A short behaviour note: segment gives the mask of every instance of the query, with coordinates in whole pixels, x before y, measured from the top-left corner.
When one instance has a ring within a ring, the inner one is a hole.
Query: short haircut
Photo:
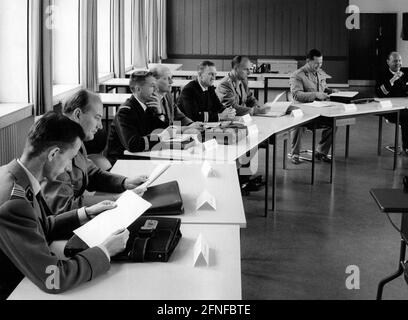
[[[244,61],[246,60],[250,61],[249,57],[245,56],[235,56],[232,60],[231,64],[231,68],[234,69],[238,66]]]
[[[132,92],[135,92],[135,88],[138,87],[145,85],[147,78],[152,77],[153,77],[153,74],[151,72],[147,71],[136,71],[130,76],[129,86]]]
[[[85,136],[84,132],[81,126],[67,117],[59,113],[51,111],[44,114],[31,128],[28,134],[26,145],[26,150],[28,147],[28,157],[32,158],[39,155],[51,147],[56,146],[64,151],[73,146],[77,138],[84,140]]]
[[[63,113],[68,114],[72,114],[78,107],[82,112],[86,113],[89,109],[89,105],[91,101],[97,101],[101,103],[101,101],[100,97],[96,94],[88,90],[82,89],[76,93],[67,100],[65,104],[63,109]]]
[[[161,78],[165,71],[170,71],[170,69],[166,66],[161,65],[157,65],[150,69],[149,70],[149,71],[154,78],[157,79]]]
[[[206,61],[202,61],[198,66],[198,72],[201,73],[208,67],[215,67],[215,63],[211,61],[205,60]]]
[[[318,50],[317,49],[313,49],[311,50],[307,53],[306,59],[307,58],[309,60],[314,60],[314,57],[322,57],[322,53]]]

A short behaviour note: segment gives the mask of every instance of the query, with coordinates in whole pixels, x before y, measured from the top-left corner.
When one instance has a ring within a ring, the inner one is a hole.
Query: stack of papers
[[[311,107],[318,108],[334,106],[337,104],[329,101],[313,101],[315,102],[307,103],[303,103],[302,105]]]
[[[359,92],[353,91],[341,91],[339,92],[333,93],[328,96],[332,97],[336,97],[351,98],[355,97]]]

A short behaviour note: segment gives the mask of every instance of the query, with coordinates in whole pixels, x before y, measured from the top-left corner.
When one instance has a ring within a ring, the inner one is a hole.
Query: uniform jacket
[[[18,284],[25,275],[42,290],[49,293],[60,293],[90,280],[107,271],[110,267],[110,261],[100,247],[89,248],[69,260],[59,260],[50,250],[49,244],[55,240],[67,239],[72,235],[72,231],[81,225],[76,210],[56,216],[49,216],[49,209],[44,199],[34,195],[29,179],[21,166],[15,160],[9,164],[0,168],[0,295],[2,299],[6,298]],[[59,288],[47,288],[47,279],[51,274],[47,270],[50,266],[56,268],[59,272]]]
[[[258,107],[258,103],[257,99],[253,95],[253,93],[249,90],[247,81],[241,81],[239,86],[238,81],[233,75],[229,74],[221,80],[216,89],[217,95],[220,101],[226,108],[231,107],[236,108],[236,116],[242,116],[253,112],[253,107]]]
[[[303,103],[312,102],[316,100],[318,92],[331,94],[333,91],[327,87],[326,79],[331,77],[322,70],[317,71],[317,77],[310,69],[307,64],[292,74],[289,81],[290,85],[290,89],[294,100]]]
[[[193,122],[189,117],[184,114],[174,102],[173,96],[171,93],[167,93],[164,97],[163,110],[164,108],[164,114],[166,118],[165,122],[169,126],[174,124],[174,122],[178,122],[182,126],[187,126],[193,123]]]
[[[166,123],[160,120],[147,108],[146,112],[133,95],[119,108],[119,109],[113,121],[110,129],[106,151],[106,156],[112,164],[116,162],[116,160],[123,156],[124,151],[127,150],[130,152],[139,152],[148,151],[159,142],[159,138],[151,133],[157,129],[163,129],[167,127]]]
[[[219,113],[223,112],[225,108],[218,98],[214,88],[216,87],[210,86],[206,92],[203,91],[198,81],[199,80],[193,80],[186,85],[183,89],[178,100],[178,106],[188,117],[194,121],[207,122],[219,122]]]
[[[403,97],[408,96],[408,70],[400,70],[404,73],[401,78],[394,82],[394,85],[391,85],[390,81],[394,76],[392,72],[388,69],[381,73],[376,82],[376,94],[380,97]]]
[[[111,193],[120,193],[125,191],[123,184],[126,177],[109,173],[97,167],[92,161],[88,159],[86,149],[83,144],[81,148],[72,161],[72,171],[63,173],[54,181],[44,181],[41,186],[43,194],[53,214],[59,214],[64,212],[82,207],[83,194],[85,190],[90,191],[95,191]]]

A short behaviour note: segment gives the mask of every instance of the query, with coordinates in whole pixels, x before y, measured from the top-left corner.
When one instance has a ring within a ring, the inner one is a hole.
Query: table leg
[[[332,184],[334,179],[335,165],[335,152],[336,134],[336,118],[333,118],[332,123],[332,154],[331,165],[330,180],[330,184]]]
[[[257,100],[259,100],[259,90],[258,89],[254,89],[254,95]]]
[[[286,170],[287,168],[287,164],[286,166],[287,162],[287,139],[284,139],[283,144],[283,169]]]
[[[313,122],[312,133],[312,166],[311,181],[311,185],[315,184],[314,183],[315,173],[315,157],[316,139],[316,124],[317,123]]]
[[[264,213],[265,218],[267,217],[268,213],[268,201],[269,177],[269,137],[267,140],[267,143],[265,151],[265,209],[265,215]]]
[[[264,81],[264,103],[267,103],[268,99],[268,84],[269,80],[266,76],[265,78]]]
[[[275,212],[276,210],[276,156],[277,150],[276,139],[276,135],[273,135],[272,139],[273,147],[273,158],[272,177],[272,211]]]
[[[382,144],[382,135],[383,121],[383,117],[381,114],[379,117],[378,141],[377,152],[378,157],[379,156],[381,156]]]
[[[350,127],[348,124],[346,127],[346,140],[345,144],[346,142],[345,149],[345,158],[347,159],[349,155],[349,141],[350,131]]]
[[[397,160],[399,144],[399,126],[400,116],[400,112],[398,109],[397,114],[397,118],[395,126],[395,141],[394,146],[395,150],[394,155],[394,160],[393,171],[395,171],[397,166]]]
[[[105,118],[106,130],[108,130],[109,122],[109,106],[105,106]]]

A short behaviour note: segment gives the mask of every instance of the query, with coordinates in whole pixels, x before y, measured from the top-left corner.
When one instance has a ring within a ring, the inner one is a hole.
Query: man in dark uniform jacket
[[[45,179],[54,179],[67,168],[80,148],[84,134],[82,128],[77,124],[64,116],[51,112],[43,116],[31,129],[21,158],[13,161],[7,165],[0,168],[0,299],[5,299],[25,276],[45,292],[55,294],[63,292],[93,279],[109,270],[110,266],[110,257],[124,250],[129,234],[127,230],[116,233],[108,238],[104,243],[86,250],[67,260],[61,260],[52,253],[49,244],[55,240],[68,239],[74,230],[94,216],[108,209],[114,208],[115,204],[109,201],[92,207],[86,213],[76,210],[64,213],[53,217],[41,193],[40,180]],[[49,280],[54,276],[53,281]]]
[[[234,120],[236,112],[234,108],[225,108],[218,98],[213,85],[216,77],[216,71],[215,64],[210,61],[204,61],[200,63],[198,73],[198,78],[187,84],[183,89],[178,100],[178,105],[181,111],[183,111],[185,115],[194,121],[209,122],[216,122],[224,120]]]
[[[108,196],[110,200],[115,200],[119,193],[135,188],[147,179],[145,176],[130,178],[110,173],[97,167],[88,157],[86,149],[83,144],[78,153],[72,161],[72,166],[71,170],[64,172],[53,181],[45,180],[42,184],[42,190],[45,198],[53,214],[57,214],[99,202],[100,197],[96,196],[88,197],[84,198],[84,191],[97,191],[107,193],[111,193],[111,195],[103,195],[105,201]],[[91,141],[98,130],[102,128],[101,120],[103,115],[103,106],[99,96],[87,90],[80,90],[69,99],[64,106],[64,115],[81,125],[85,135],[84,141]],[[105,162],[108,161],[101,155],[100,159],[104,158]]]
[[[160,96],[155,92],[156,88],[155,79],[151,73],[146,71],[137,71],[131,75],[129,86],[132,92],[132,96],[120,107],[115,117],[111,126],[106,151],[106,155],[109,161],[114,164],[116,160],[122,157],[125,150],[132,152],[139,152],[148,151],[160,141],[158,135],[162,130],[157,129],[164,129],[168,126],[164,121],[160,120],[153,111],[160,102]]]
[[[380,98],[395,97],[408,97],[408,72],[401,71],[402,63],[402,56],[397,52],[391,52],[388,57],[387,61],[388,67],[381,74],[378,78],[376,84],[376,93]],[[403,109],[400,113],[400,120],[402,139],[402,146],[404,155],[408,155],[408,111]],[[387,115],[386,117],[391,123],[396,123],[396,115]]]

